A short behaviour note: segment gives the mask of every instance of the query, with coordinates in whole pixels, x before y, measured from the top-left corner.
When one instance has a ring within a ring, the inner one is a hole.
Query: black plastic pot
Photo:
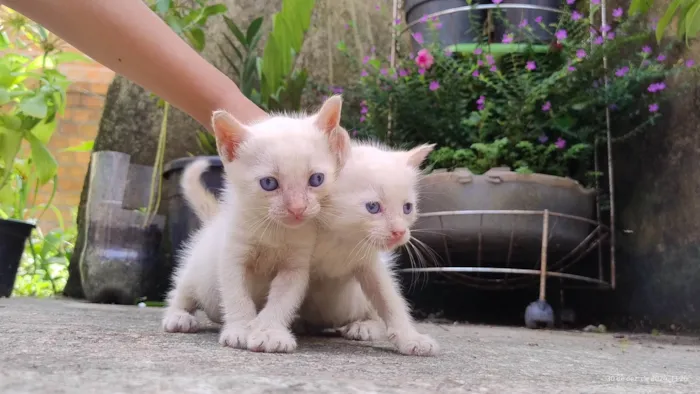
[[[483,10],[475,10],[471,11],[462,11],[440,16],[439,20],[443,27],[434,34],[441,45],[446,46],[476,42],[481,34],[482,26],[485,14]],[[434,13],[468,5],[465,0],[405,0],[405,9],[407,23],[411,23],[419,20],[425,15],[429,15]],[[426,43],[433,42],[434,33],[431,30],[428,23],[418,23],[410,28],[411,33],[421,33]],[[411,41],[414,49],[418,49],[422,46],[413,39]],[[478,25],[474,26],[475,21]]]
[[[180,181],[183,171],[189,165],[203,156],[176,159],[166,164],[163,171],[165,196],[163,201],[167,208],[166,229],[166,239],[169,243],[167,254],[171,262],[171,267],[174,267],[174,259],[180,249],[192,232],[199,228],[201,222],[190,208],[183,195],[180,186]],[[209,168],[202,176],[203,183],[207,190],[219,196],[223,187],[223,166],[219,156],[206,156],[210,164]]]
[[[26,241],[35,227],[33,224],[21,221],[0,219],[0,297],[9,297],[12,293],[16,276],[24,249]]]
[[[533,9],[500,8],[500,17],[494,17],[494,34],[495,42],[500,43],[504,35],[518,29],[518,25],[524,20],[527,20],[528,25],[532,27],[533,39],[542,43],[547,43],[553,40],[553,34],[543,29],[536,21],[537,17],[542,17],[542,22],[551,32],[553,29],[550,25],[556,23],[560,14],[553,11]],[[533,6],[546,7],[556,9],[562,8],[563,4],[563,0],[504,0],[500,5],[511,4],[525,4]]]

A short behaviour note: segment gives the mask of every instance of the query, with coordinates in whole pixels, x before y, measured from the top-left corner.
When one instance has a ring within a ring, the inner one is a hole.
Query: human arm
[[[174,32],[141,0],[0,0],[0,2],[35,21],[93,59],[157,95],[188,114],[210,130],[210,116],[216,109],[225,109],[245,124],[266,116],[265,112],[244,96],[234,82],[205,60]]]

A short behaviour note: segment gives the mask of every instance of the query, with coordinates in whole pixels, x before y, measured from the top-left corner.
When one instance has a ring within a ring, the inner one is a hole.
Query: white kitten
[[[303,322],[319,327],[344,327],[341,331],[346,338],[372,340],[382,335],[384,328],[379,318],[384,321],[389,339],[401,353],[413,355],[434,355],[439,347],[432,338],[417,332],[392,270],[393,258],[391,251],[410,241],[410,228],[417,219],[417,185],[420,174],[419,166],[435,145],[423,145],[408,151],[394,151],[377,145],[365,144],[354,144],[351,157],[341,172],[318,218],[321,225],[311,265],[311,280],[305,301],[300,311]]]
[[[192,314],[199,306],[214,322],[223,322],[219,341],[225,345],[265,352],[292,351],[296,346],[296,341],[288,328],[304,296],[308,283],[309,265],[316,236],[316,224],[312,219],[319,214],[322,200],[328,193],[340,168],[344,165],[350,150],[348,133],[339,126],[342,101],[338,95],[327,100],[315,116],[300,118],[277,116],[251,126],[244,126],[223,110],[215,112],[212,119],[218,150],[224,164],[225,188],[220,204],[203,189],[198,176],[207,166],[200,163],[187,170],[183,177],[182,185],[194,211],[201,217],[213,216],[193,236],[182,254],[181,263],[174,276],[174,287],[169,295],[163,325],[168,332],[192,332],[197,330],[197,323]]]

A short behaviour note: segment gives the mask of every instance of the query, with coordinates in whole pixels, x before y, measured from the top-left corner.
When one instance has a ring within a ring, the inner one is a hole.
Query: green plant
[[[672,0],[666,7],[662,17],[658,21],[655,28],[655,35],[658,43],[660,42],[670,24],[675,20],[677,21],[677,32],[681,37],[685,39],[687,44],[689,39],[697,37],[700,32],[700,0]],[[647,14],[654,4],[654,0],[631,0],[629,8],[629,14]]]
[[[613,138],[616,143],[637,134],[656,122],[661,115],[661,105],[670,98],[683,92],[687,84],[677,83],[672,90],[664,82],[698,70],[692,59],[668,61],[673,43],[654,54],[650,44],[652,33],[641,26],[639,17],[623,18],[621,9],[615,9],[615,26],[593,26],[576,11],[564,15],[553,27],[534,21],[552,34],[553,40],[545,53],[537,52],[531,26],[526,20],[518,26],[510,26],[502,44],[520,43],[511,53],[497,53],[486,40],[471,52],[453,53],[437,44],[426,45],[416,53],[401,57],[394,69],[370,52],[361,62],[350,57],[358,66],[360,74],[359,83],[344,89],[364,99],[360,104],[360,111],[345,118],[345,127],[364,137],[377,138],[398,145],[413,145],[430,141],[438,144],[438,148],[431,156],[429,164],[435,168],[467,167],[476,172],[482,172],[493,166],[508,166],[520,172],[536,172],[571,177],[588,184],[594,175],[592,160],[594,149],[606,136],[606,110],[611,114]],[[423,37],[416,33],[413,38],[423,44]],[[426,21],[438,29],[439,21]],[[603,67],[603,57],[607,57],[607,68]],[[598,12],[599,6],[593,5],[592,12]]]
[[[0,59],[0,197],[0,206],[14,205],[18,210],[13,216],[24,216],[23,208],[19,209],[16,202],[8,201],[14,198],[13,184],[16,182],[18,157],[23,153],[23,142],[28,145],[27,159],[22,159],[20,165],[27,168],[21,171],[24,176],[22,182],[23,188],[28,183],[34,193],[51,181],[56,188],[57,162],[47,146],[56,128],[57,116],[63,113],[66,101],[66,90],[71,82],[57,69],[61,63],[86,60],[81,54],[63,51],[61,41],[42,27],[9,9],[3,7],[0,11],[0,49],[3,53]]]

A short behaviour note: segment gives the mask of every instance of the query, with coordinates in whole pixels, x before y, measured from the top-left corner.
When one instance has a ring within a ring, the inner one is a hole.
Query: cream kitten
[[[407,243],[410,238],[410,229],[417,217],[417,184],[420,173],[419,166],[435,145],[423,145],[408,151],[395,151],[372,144],[354,143],[350,157],[339,175],[318,217],[321,226],[311,263],[311,280],[306,298],[301,309],[301,326],[313,326],[317,328],[340,328],[343,336],[350,339],[367,340],[378,339],[388,331],[389,338],[401,353],[412,355],[432,355],[438,352],[438,346],[430,337],[418,333],[414,326],[407,304],[401,295],[392,270],[394,256],[391,251]],[[203,221],[219,208],[213,197],[197,182],[199,190],[194,197],[202,207],[199,212]]]
[[[320,224],[318,239],[311,262],[311,280],[306,298],[300,311],[302,322],[318,327],[342,327],[341,332],[346,338],[365,340],[378,339],[385,331],[400,353],[412,355],[434,355],[438,350],[438,345],[432,338],[417,332],[392,270],[393,260],[392,251],[408,242],[411,238],[410,228],[417,219],[417,185],[420,174],[419,166],[433,149],[434,145],[423,145],[408,151],[393,151],[381,146],[360,143],[353,146],[350,160],[346,163],[318,217]]]
[[[223,345],[265,352],[287,352],[296,348],[296,340],[288,328],[303,299],[308,283],[309,265],[316,237],[316,224],[312,219],[320,213],[322,199],[328,194],[349,153],[349,136],[339,125],[342,102],[338,95],[327,100],[316,115],[304,118],[274,117],[252,126],[244,126],[223,110],[215,112],[212,119],[218,150],[224,164],[225,188],[220,204],[210,195],[202,201],[196,200],[209,193],[197,193],[196,188],[202,188],[201,183],[191,184],[196,174],[204,170],[205,164],[196,164],[182,179],[187,198],[193,198],[193,209],[199,215],[214,215],[192,237],[181,257],[181,264],[174,276],[174,287],[169,295],[163,325],[168,332],[192,332],[198,329],[193,313],[199,307],[214,321],[223,323],[219,340]],[[207,212],[207,204],[215,206]]]

